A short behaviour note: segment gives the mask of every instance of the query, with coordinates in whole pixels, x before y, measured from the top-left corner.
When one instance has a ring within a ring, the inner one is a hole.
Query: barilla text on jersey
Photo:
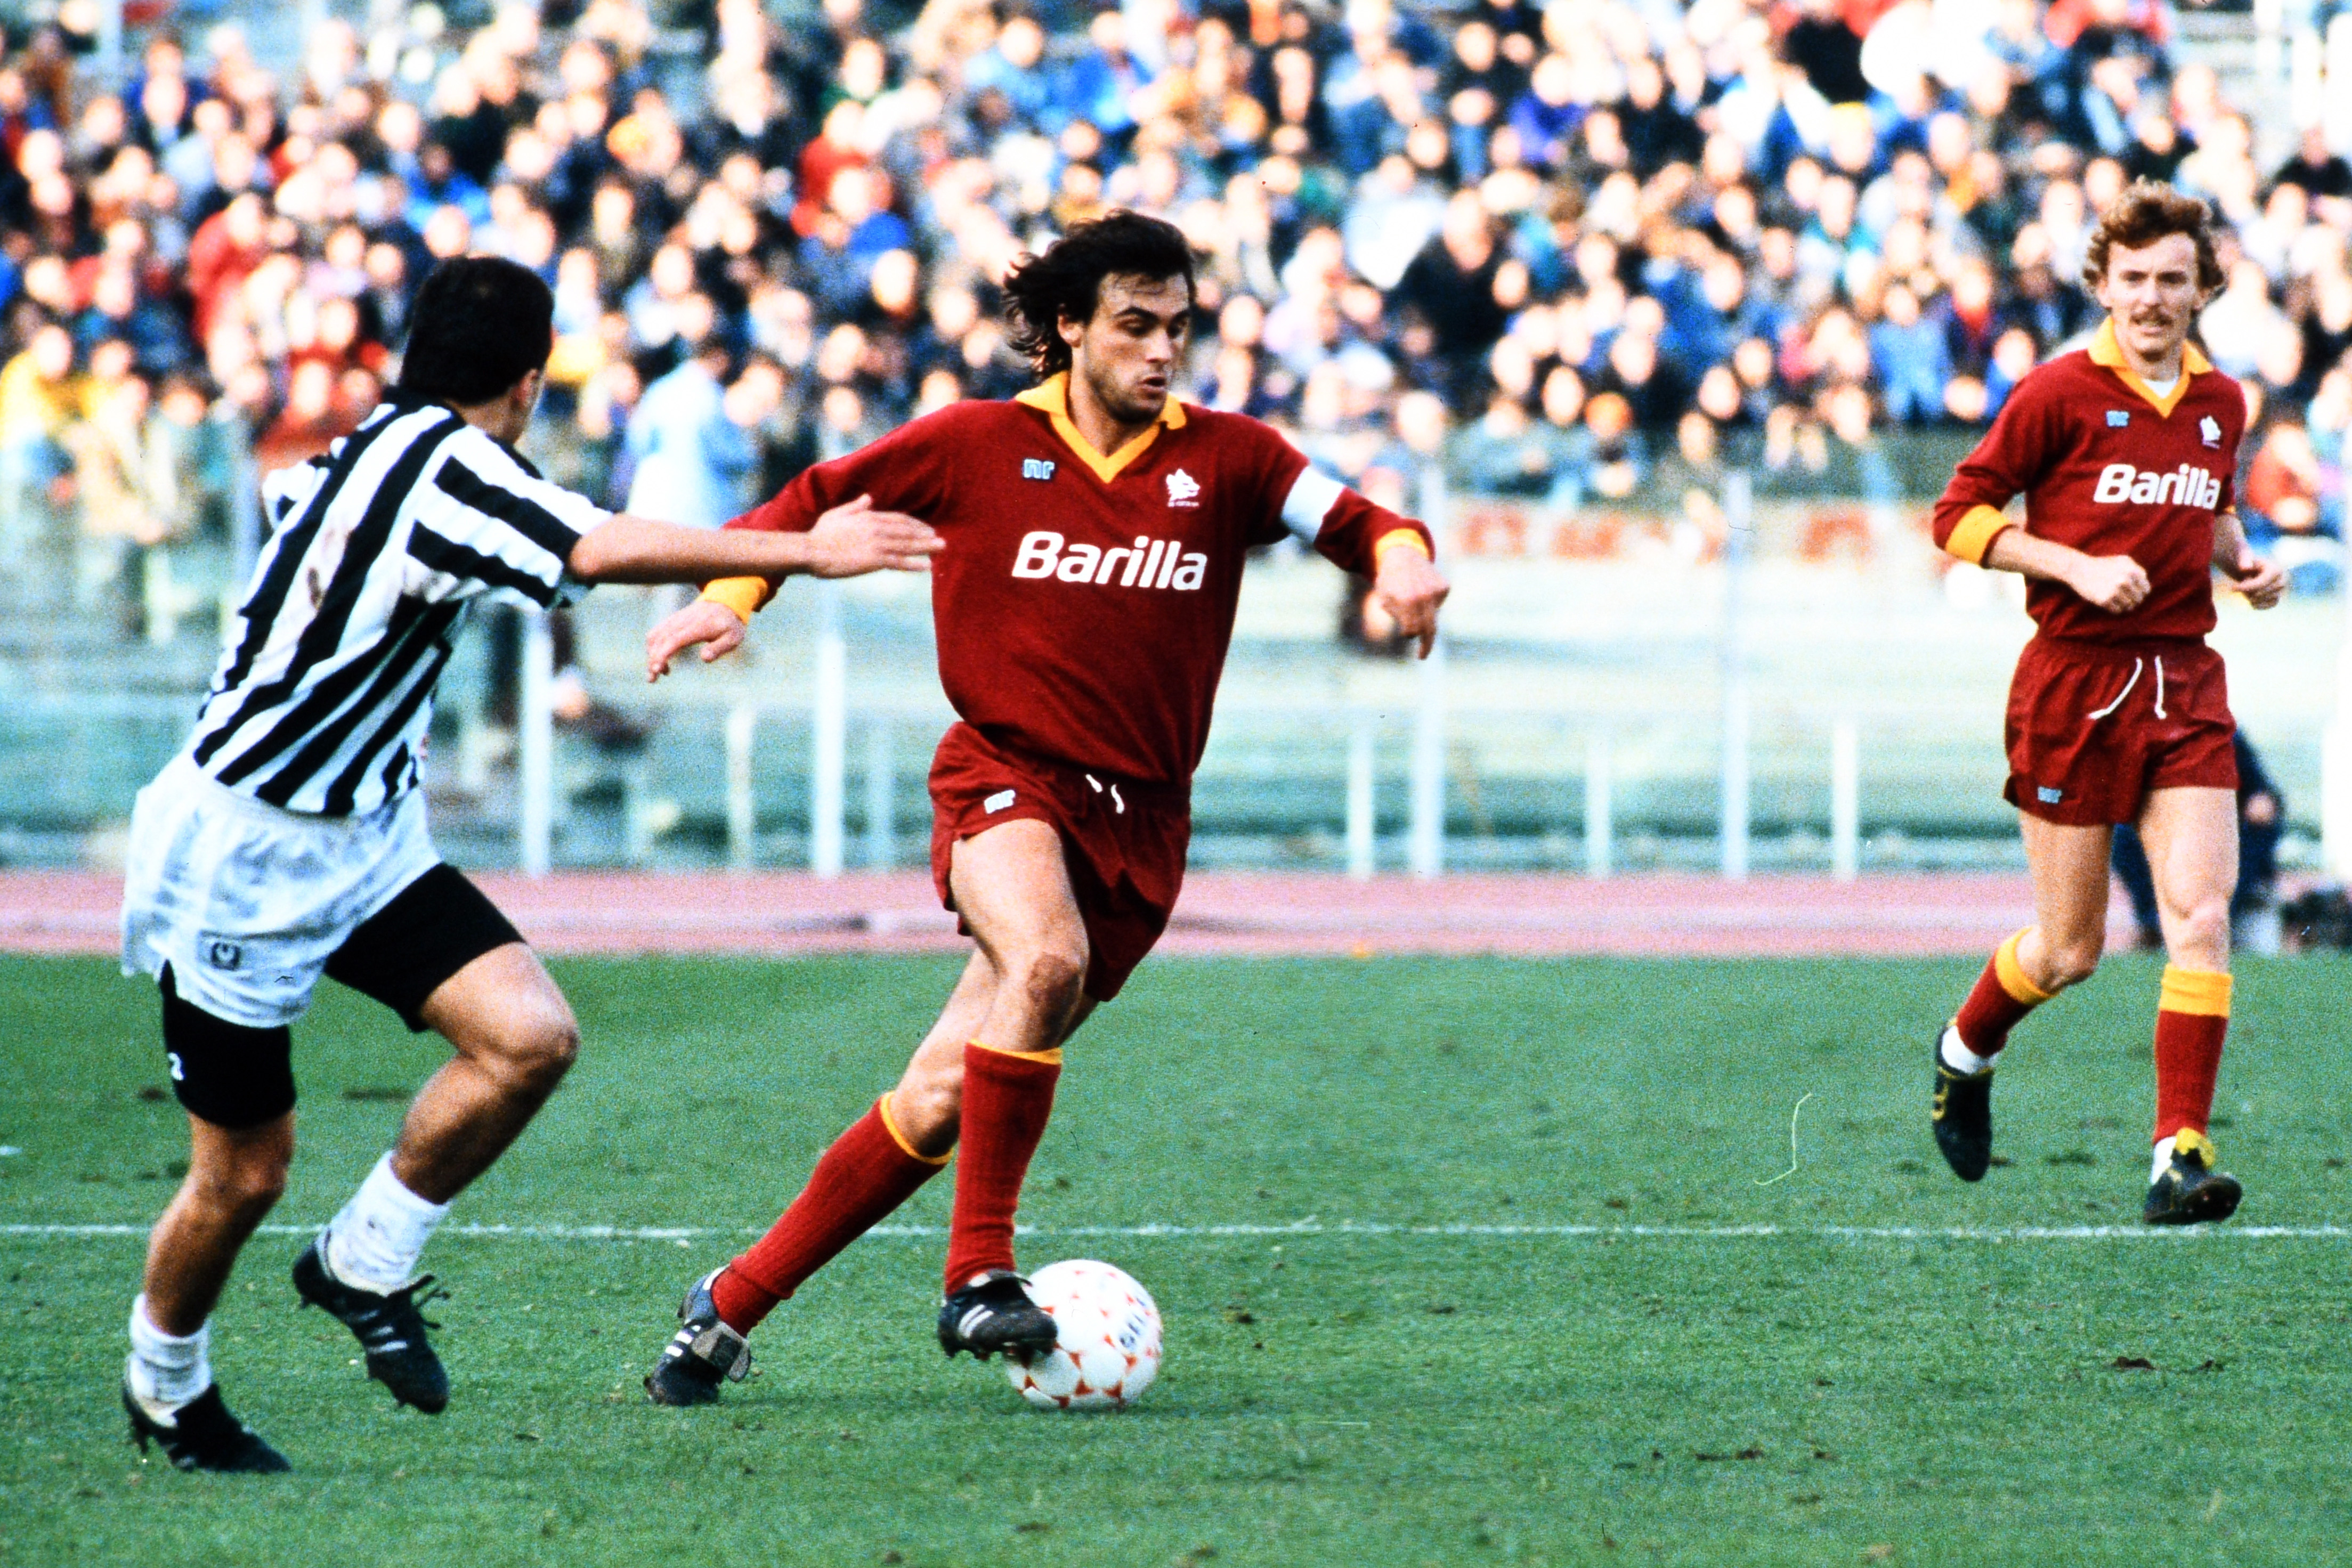
[[[1016,579],[1057,579],[1062,581],[1191,591],[1199,590],[1204,581],[1209,558],[1202,552],[1181,552],[1179,542],[1138,536],[1131,546],[1106,549],[1083,542],[1070,544],[1061,533],[1038,529],[1023,537],[1010,574]]]
[[[2176,505],[2211,509],[2218,506],[2221,497],[2221,481],[2207,470],[2184,464],[2169,474],[2141,470],[2127,463],[2116,463],[2103,467],[2092,499],[2095,504]]]

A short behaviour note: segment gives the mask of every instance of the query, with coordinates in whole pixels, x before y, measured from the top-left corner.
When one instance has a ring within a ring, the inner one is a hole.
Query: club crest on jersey
[[[1106,549],[1082,542],[1071,543],[1059,532],[1037,529],[1022,538],[1011,572],[1014,579],[1054,579],[1065,582],[1192,591],[1202,588],[1210,558],[1203,552],[1182,552],[1178,542],[1137,536],[1132,546]]]
[[[2208,448],[2219,448],[2221,443],[2221,428],[2216,419],[2210,414],[2200,418],[2200,432],[2203,445]]]
[[[1171,507],[1197,507],[1202,486],[1180,467],[1167,476],[1168,503]]]
[[[2173,505],[2210,508],[2217,508],[2221,497],[2221,481],[2205,469],[2184,465],[2166,474],[2140,470],[2129,464],[2112,464],[2102,468],[2093,498],[2095,504]]]
[[[1022,477],[1026,480],[1049,481],[1053,478],[1055,465],[1055,461],[1032,458],[1024,458],[1022,464]]]
[[[2124,428],[2128,426],[2130,419],[2129,411],[2118,410],[2108,410],[2105,414],[2105,422],[2108,428]]]

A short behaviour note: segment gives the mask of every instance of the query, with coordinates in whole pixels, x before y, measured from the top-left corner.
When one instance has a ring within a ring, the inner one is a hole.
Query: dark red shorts
[[[2010,775],[2003,795],[2022,811],[2066,826],[2137,822],[2148,793],[2160,789],[2202,787],[2235,789],[2238,782],[2232,747],[2236,726],[2229,706],[2222,658],[2201,643],[2174,641],[2115,646],[2035,637],[2022,652],[2011,686],[2006,727]]]
[[[1083,990],[1097,1001],[1111,1000],[1164,932],[1181,888],[1189,842],[1189,792],[1179,787],[1145,784],[1005,748],[961,721],[947,730],[935,755],[928,784],[933,807],[931,864],[942,906],[954,909],[949,874],[955,843],[1006,821],[1034,819],[1056,829],[1088,940],[1090,956]]]

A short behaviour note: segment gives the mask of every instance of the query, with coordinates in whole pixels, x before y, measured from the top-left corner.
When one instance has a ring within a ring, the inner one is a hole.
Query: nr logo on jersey
[[[2210,414],[2200,418],[2200,432],[2203,445],[2208,448],[2220,448],[2222,432],[2217,420]]]
[[[1040,530],[1028,533],[1021,539],[1011,574],[1016,579],[1055,579],[1061,581],[1188,591],[1200,590],[1205,579],[1209,558],[1202,552],[1181,552],[1179,542],[1138,536],[1132,546],[1105,549],[1088,543],[1070,543],[1058,532]]]
[[[1177,468],[1167,476],[1168,503],[1171,507],[1197,507],[1202,486],[1181,468]]]
[[[1022,477],[1026,480],[1050,481],[1053,477],[1055,465],[1053,460],[1024,458],[1022,464]]]
[[[2211,509],[2218,507],[2222,494],[2221,481],[2205,469],[2184,464],[2170,473],[2139,470],[2130,464],[2108,464],[2101,471],[2092,501],[2096,504],[2177,505]]]
[[[2108,410],[2105,414],[2105,422],[2108,428],[2124,428],[2128,426],[2131,418],[2127,410]]]

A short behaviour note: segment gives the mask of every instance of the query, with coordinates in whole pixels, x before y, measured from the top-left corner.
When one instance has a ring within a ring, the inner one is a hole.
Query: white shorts
[[[123,973],[158,977],[168,962],[179,997],[214,1017],[258,1029],[287,1025],[305,1013],[326,963],[355,928],[439,862],[427,831],[422,791],[412,790],[372,814],[338,819],[281,810],[219,785],[183,755],[137,796],[129,841],[121,925]]]

